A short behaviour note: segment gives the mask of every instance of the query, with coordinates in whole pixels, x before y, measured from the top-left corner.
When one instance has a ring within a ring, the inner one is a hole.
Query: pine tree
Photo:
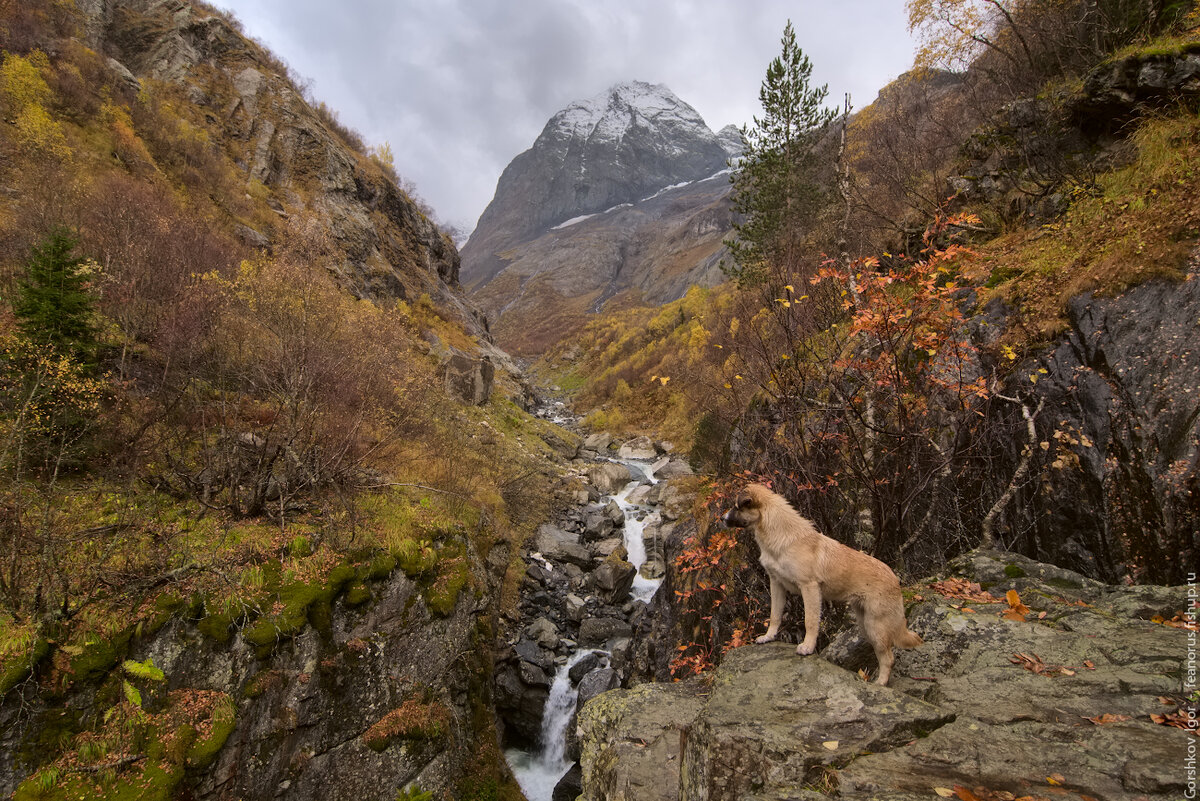
[[[742,133],[748,145],[732,181],[734,186],[733,204],[742,221],[734,225],[737,237],[727,242],[736,263],[725,271],[744,285],[760,282],[770,265],[785,264],[825,202],[827,192],[818,182],[816,144],[837,114],[823,106],[828,87],[810,87],[812,64],[796,43],[794,30],[789,20],[782,35],[782,53],[771,62],[759,93],[764,116],[753,118],[753,126],[743,126]]]
[[[61,354],[79,357],[86,361],[95,349],[96,333],[93,321],[93,298],[87,288],[89,277],[86,270],[86,260],[75,255],[76,239],[67,229],[59,227],[52,230],[41,244],[33,247],[26,265],[25,275],[19,280],[18,293],[13,308],[20,329],[30,341],[37,345],[48,345]]]

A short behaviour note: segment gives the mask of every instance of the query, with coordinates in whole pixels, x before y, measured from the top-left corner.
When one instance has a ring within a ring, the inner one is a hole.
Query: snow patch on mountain
[[[590,141],[620,141],[634,126],[653,127],[674,126],[691,127],[708,131],[706,124],[696,111],[673,94],[665,85],[636,81],[630,81],[617,84],[589,99],[574,102],[553,116],[546,129],[554,130],[569,138]]]

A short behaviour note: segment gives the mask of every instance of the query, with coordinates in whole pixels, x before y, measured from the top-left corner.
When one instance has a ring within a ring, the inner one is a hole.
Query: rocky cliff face
[[[183,87],[187,101],[204,110],[209,138],[225,148],[243,171],[248,193],[263,195],[282,223],[291,216],[308,214],[338,249],[334,268],[347,288],[365,298],[415,297],[425,291],[436,297],[458,281],[459,256],[452,242],[369,159],[354,150],[305,101],[271,56],[241,35],[226,19],[183,0],[87,0],[79,3],[92,47],[113,57],[110,64],[132,81],[157,80]],[[271,227],[260,230],[242,224],[237,230],[252,246],[270,248],[277,240]]]
[[[150,731],[142,735],[142,754],[132,754],[138,782],[155,787],[162,797],[269,799],[277,797],[392,800],[409,783],[440,795],[458,788],[479,736],[471,720],[486,706],[491,667],[479,628],[475,593],[465,588],[449,598],[435,595],[417,572],[410,576],[386,555],[356,569],[338,568],[309,589],[281,594],[283,611],[264,609],[260,618],[224,615],[200,604],[165,607],[156,632],[140,625],[82,649],[54,682],[58,692],[39,692],[38,682],[28,681],[6,696],[0,714],[0,793],[6,797],[20,786],[17,798],[70,798],[70,771],[62,771],[54,791],[41,796],[29,774],[44,758],[37,745],[85,721],[107,720],[120,694],[121,659],[149,660],[166,675],[161,687],[144,687],[143,707]],[[183,714],[208,697],[220,698],[228,711],[223,724],[200,720],[195,728],[219,731],[203,758],[172,752],[171,728],[160,731],[159,720]],[[476,574],[470,580],[482,589],[487,580]]]
[[[582,708],[579,721],[584,799],[594,801],[637,798],[641,801],[741,799],[874,799],[1054,797],[1167,800],[1185,791],[1184,758],[1188,735],[1169,724],[1186,703],[1180,664],[1188,633],[1160,621],[1183,618],[1186,588],[1110,586],[1011,554],[993,551],[970,553],[948,566],[945,579],[918,585],[909,625],[927,641],[917,650],[899,652],[891,688],[868,684],[851,670],[874,666],[870,650],[852,630],[840,635],[819,656],[798,658],[789,644],[752,645],[732,651],[710,681],[647,685],[601,695]],[[1012,589],[1029,608],[1014,619],[1003,618],[1005,592]]]
[[[651,303],[677,298],[690,284],[716,280],[721,241],[730,227],[726,162],[740,151],[741,135],[731,126],[714,135],[696,112],[663,86],[632,82],[620,84],[589,100],[574,103],[553,116],[531,149],[516,157],[500,178],[495,196],[463,250],[463,279],[496,326],[499,341],[518,351],[535,352],[570,331],[582,319],[621,292],[638,291]],[[546,309],[559,311],[547,320]]]

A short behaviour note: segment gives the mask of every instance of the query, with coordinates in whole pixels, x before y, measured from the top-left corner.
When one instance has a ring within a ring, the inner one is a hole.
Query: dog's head
[[[743,528],[753,526],[761,520],[761,511],[765,501],[772,495],[771,491],[761,484],[750,484],[736,497],[734,506],[725,513],[722,518],[726,525]]]

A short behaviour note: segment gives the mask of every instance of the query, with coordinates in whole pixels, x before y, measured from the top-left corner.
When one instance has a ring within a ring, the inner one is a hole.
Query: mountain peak
[[[590,98],[573,102],[553,116],[547,125],[547,130],[573,137],[591,138],[598,137],[602,140],[619,140],[633,126],[653,127],[665,125],[691,127],[708,132],[706,124],[694,108],[681,100],[666,86],[636,80],[616,83],[604,91]]]
[[[595,96],[570,103],[551,117],[532,146],[509,163],[498,181],[496,193],[463,250],[464,281],[479,284],[489,280],[505,267],[504,253],[517,243],[528,241],[568,220],[646,198],[668,187],[706,178],[725,168],[730,153],[697,112],[664,85],[634,80],[617,83]]]

